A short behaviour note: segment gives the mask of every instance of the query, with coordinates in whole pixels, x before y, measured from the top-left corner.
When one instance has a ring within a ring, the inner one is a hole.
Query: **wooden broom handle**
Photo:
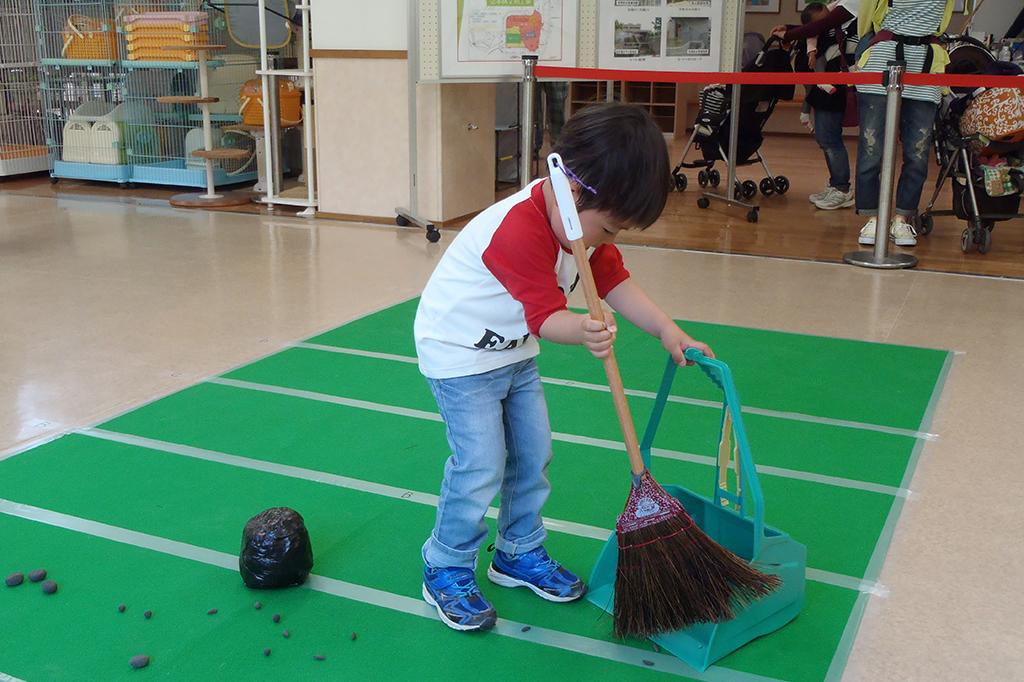
[[[633,474],[639,476],[645,469],[624,388],[613,351],[610,349],[608,354],[603,360],[605,371],[623,436],[631,468]],[[590,317],[604,323],[604,313],[590,266],[586,247],[581,239],[571,241],[572,250],[577,266],[581,283],[583,287]]]

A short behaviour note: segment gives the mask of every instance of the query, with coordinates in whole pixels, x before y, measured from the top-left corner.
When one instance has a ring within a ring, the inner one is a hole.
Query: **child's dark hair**
[[[800,18],[803,25],[810,23],[815,20],[816,16],[823,11],[828,11],[828,8],[826,4],[822,2],[812,2],[805,7],[801,12]]]
[[[594,209],[606,211],[628,228],[646,229],[660,216],[666,203],[670,185],[668,149],[662,132],[647,111],[636,106],[618,103],[601,103],[587,106],[571,117],[563,127],[553,151],[560,154],[565,165],[585,183],[596,190],[596,195],[584,189],[576,206],[580,210]]]

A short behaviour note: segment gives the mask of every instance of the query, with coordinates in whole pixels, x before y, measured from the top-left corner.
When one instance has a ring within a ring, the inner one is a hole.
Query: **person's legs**
[[[826,163],[830,176],[829,185],[842,192],[849,192],[851,184],[851,175],[848,154],[842,135],[842,126],[843,112],[814,109],[814,134],[817,142],[824,153]]]
[[[924,185],[928,175],[933,126],[937,107],[934,103],[903,98],[900,127],[903,150],[903,162],[896,193],[896,215],[909,218],[916,215]]]
[[[565,110],[569,87],[568,82],[548,82],[546,94],[547,119],[552,147],[557,141],[565,121]]]
[[[487,535],[488,529],[484,521],[487,510],[499,489],[505,464],[505,445],[502,402],[508,393],[512,369],[507,367],[478,375],[437,380],[428,379],[446,426],[447,437],[452,453],[446,463],[438,504],[434,530],[422,549],[423,560],[430,567],[446,567],[475,568],[479,547]]]
[[[856,196],[856,207],[858,214],[869,216],[877,216],[879,202],[881,162],[884,142],[885,96],[870,94],[858,93],[858,104],[860,127],[857,157]]]

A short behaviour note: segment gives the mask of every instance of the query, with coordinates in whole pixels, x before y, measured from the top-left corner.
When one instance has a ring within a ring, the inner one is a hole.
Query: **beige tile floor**
[[[281,348],[285,344],[410,297],[419,291],[453,233],[431,246],[418,231],[320,221],[172,210],[161,203],[130,205],[86,199],[61,200],[0,194],[0,457],[35,441],[95,422]],[[623,249],[635,277],[672,316],[754,327],[959,350],[931,429],[942,437],[926,445],[881,578],[890,595],[870,598],[844,680],[1020,680],[1024,666],[1024,503],[1019,493],[1024,471],[1019,452],[1024,369],[1024,282],[909,271],[880,273],[840,265],[630,247]]]

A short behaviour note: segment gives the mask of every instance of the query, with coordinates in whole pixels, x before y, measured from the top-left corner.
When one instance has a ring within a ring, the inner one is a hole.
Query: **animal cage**
[[[39,84],[39,73],[33,29],[33,13],[30,0],[0,0],[0,176],[5,176],[47,170],[49,163],[43,132]]]

